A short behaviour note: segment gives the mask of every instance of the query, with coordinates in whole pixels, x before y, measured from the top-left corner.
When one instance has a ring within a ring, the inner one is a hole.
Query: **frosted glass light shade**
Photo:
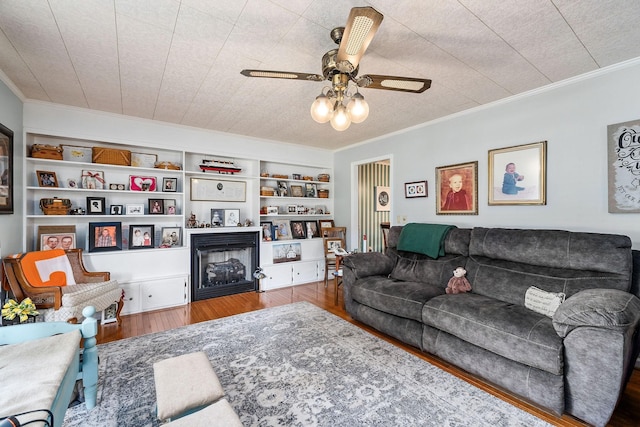
[[[336,108],[330,121],[331,125],[335,130],[339,131],[343,131],[349,128],[351,123],[351,119],[349,113],[346,108],[343,104],[339,104],[337,108]]]
[[[355,93],[352,97],[350,101],[347,106],[347,109],[350,115],[352,123],[360,123],[364,121],[368,116],[369,112],[369,108],[368,104],[360,93]]]
[[[332,104],[327,96],[321,93],[315,100],[312,104],[310,111],[312,117],[316,122],[320,123],[324,123],[328,122],[331,118],[333,113],[333,108]]]

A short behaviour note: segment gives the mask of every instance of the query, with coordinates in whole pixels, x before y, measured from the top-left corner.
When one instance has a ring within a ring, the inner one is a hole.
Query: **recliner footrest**
[[[225,395],[222,386],[208,358],[204,352],[197,352],[166,359],[153,364],[157,406],[157,416],[159,420],[166,420],[178,418],[199,410],[221,399]]]

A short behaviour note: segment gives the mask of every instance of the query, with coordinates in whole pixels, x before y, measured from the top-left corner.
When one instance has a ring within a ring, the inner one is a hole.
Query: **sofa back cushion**
[[[426,283],[444,288],[446,288],[448,281],[453,275],[453,270],[457,267],[466,265],[471,229],[451,229],[445,239],[445,255],[434,259],[422,254],[397,250],[397,244],[402,226],[395,226],[390,229],[388,237],[388,244],[387,255],[395,260],[395,265],[389,277],[397,280]]]
[[[564,292],[567,298],[584,289],[603,288],[617,289],[625,291],[630,290],[632,269],[631,242],[628,236],[549,230],[484,228],[474,228],[471,233],[469,252],[469,260],[466,265],[467,277],[471,283],[474,292],[523,306],[525,293],[531,285],[549,292]]]
[[[466,256],[469,254],[469,248],[471,232],[471,229],[455,228],[450,230],[445,238],[445,253]],[[403,226],[392,226],[389,231],[387,238],[387,248],[397,248],[397,246]]]

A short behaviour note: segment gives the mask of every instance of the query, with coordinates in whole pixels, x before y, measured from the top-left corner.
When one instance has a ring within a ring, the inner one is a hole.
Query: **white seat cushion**
[[[196,352],[163,360],[153,364],[157,405],[157,416],[160,421],[176,417],[189,410],[211,404],[223,397],[224,392],[218,378],[213,369],[209,360],[204,352]]]
[[[73,285],[69,285],[62,288],[62,306],[73,306],[82,305],[89,300],[119,288],[118,280],[109,280],[109,281],[90,283],[81,283]],[[98,311],[97,306],[96,309]]]

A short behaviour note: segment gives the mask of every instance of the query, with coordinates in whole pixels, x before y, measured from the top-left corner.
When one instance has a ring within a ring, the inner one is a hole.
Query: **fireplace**
[[[259,255],[259,232],[223,232],[219,233],[191,234],[191,281],[192,301],[258,290],[258,281],[252,276],[258,265]]]

